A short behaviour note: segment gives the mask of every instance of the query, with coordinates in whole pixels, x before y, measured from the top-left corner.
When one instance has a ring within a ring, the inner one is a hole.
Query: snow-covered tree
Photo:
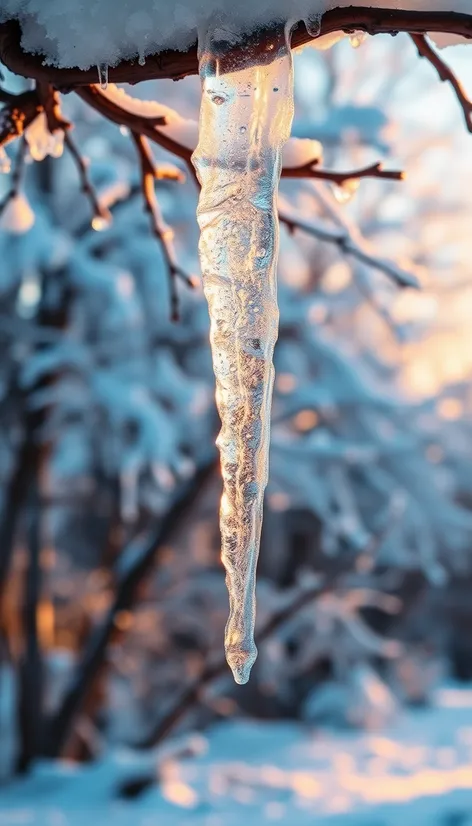
[[[358,615],[366,607],[395,610],[396,600],[358,589],[375,586],[375,561],[403,569],[419,567],[433,583],[443,582],[454,560],[462,560],[471,534],[471,516],[456,502],[468,464],[440,428],[441,418],[460,419],[467,406],[451,375],[416,394],[409,394],[404,354],[419,348],[418,311],[407,317],[413,288],[444,266],[444,252],[409,234],[400,262],[396,254],[400,236],[392,186],[401,187],[402,173],[386,169],[370,152],[386,155],[389,147],[382,132],[386,114],[378,105],[361,107],[351,80],[352,118],[332,105],[336,72],[333,60],[302,54],[295,133],[281,149],[290,127],[290,52],[280,26],[286,4],[261,4],[215,22],[211,3],[197,20],[181,3],[155,36],[147,4],[130,14],[96,3],[91,23],[80,6],[2,5],[0,56],[8,68],[36,81],[32,90],[12,81],[3,92],[1,146],[12,145],[13,172],[2,205],[2,256],[12,263],[2,286],[6,340],[5,379],[3,573],[6,577],[15,540],[27,526],[30,598],[39,601],[39,509],[43,498],[52,506],[49,529],[56,543],[79,521],[65,500],[89,503],[103,495],[111,517],[77,532],[77,546],[93,541],[105,566],[116,557],[118,583],[127,584],[157,545],[152,523],[179,503],[197,469],[212,464],[215,417],[212,411],[205,310],[195,287],[195,181],[191,160],[198,141],[194,85],[182,92],[182,111],[163,80],[197,73],[195,29],[201,30],[203,95],[201,139],[194,160],[203,189],[200,208],[202,266],[212,313],[215,370],[218,376],[225,492],[222,508],[224,558],[230,574],[232,621],[227,632],[227,652],[238,681],[245,681],[252,661],[253,581],[266,470],[267,422],[275,317],[273,279],[277,242],[274,191],[281,160],[283,184],[278,206],[283,242],[281,252],[281,336],[275,358],[277,370],[269,508],[277,513],[297,507],[316,516],[322,551],[343,560],[336,575],[343,577],[357,555],[357,574],[334,596],[332,579],[311,585],[308,573],[321,565],[309,550],[286,577],[286,546],[281,545],[281,557],[262,558],[261,639],[293,613],[315,647],[300,646],[299,670],[329,654],[340,625],[377,654],[391,655],[398,648],[371,635]],[[289,16],[306,20],[292,31],[292,46],[326,46],[346,32],[357,47],[366,33],[409,31],[417,49],[453,87],[471,131],[471,105],[458,80],[426,38],[424,32],[470,37],[472,20],[464,6],[451,11],[411,3],[409,9],[347,8],[319,9],[302,2]],[[25,761],[40,750],[60,750],[74,710],[89,685],[79,678],[78,698],[56,722],[54,746],[40,744],[29,716],[23,714]],[[39,661],[37,621],[31,621],[22,668],[23,704],[29,710],[35,706],[31,675]],[[305,77],[317,71],[325,86],[317,100],[326,120],[313,119]],[[354,195],[363,178],[376,179],[371,192],[352,213],[338,204]],[[151,101],[107,82],[154,80]],[[105,619],[105,641],[124,606],[118,599]],[[341,672],[358,654],[340,647]],[[373,74],[380,49],[366,65],[356,71]],[[233,383],[234,353],[240,343],[237,388]],[[286,660],[275,651],[261,671]],[[345,124],[357,128],[357,136],[350,147]],[[137,200],[143,196],[151,232]],[[74,682],[62,705],[63,711],[78,685]],[[215,579],[215,601],[220,602],[220,576]],[[29,174],[28,157],[42,162]],[[451,468],[437,465],[441,450]],[[427,187],[419,216],[429,207]],[[131,538],[145,531],[142,548]],[[392,46],[383,45],[383,59],[390,58]],[[165,615],[171,640],[171,607]],[[62,539],[73,553],[74,538]],[[188,577],[189,594],[199,588]],[[336,171],[340,159],[349,171]]]

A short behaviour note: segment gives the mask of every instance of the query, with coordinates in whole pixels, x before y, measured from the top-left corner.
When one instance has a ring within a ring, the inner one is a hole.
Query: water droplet
[[[360,47],[365,41],[367,37],[367,32],[357,31],[350,35],[350,42],[352,47],[356,49]]]
[[[247,130],[246,126],[241,126],[239,130],[241,134],[244,134]]]
[[[98,77],[100,86],[102,90],[106,90],[108,86],[108,66],[105,62],[101,64],[97,65]]]
[[[360,184],[359,179],[349,179],[340,185],[335,184],[333,187],[333,192],[336,199],[340,204],[348,203],[354,196],[359,188]]]
[[[278,87],[274,87],[273,90],[274,92],[278,92],[279,90],[279,88]]]
[[[140,54],[138,61],[138,62],[140,66],[144,66],[146,62],[146,58],[145,58],[144,54]]]
[[[105,216],[96,215],[92,220],[91,227],[97,232],[101,232],[107,229],[111,224],[111,219]]]

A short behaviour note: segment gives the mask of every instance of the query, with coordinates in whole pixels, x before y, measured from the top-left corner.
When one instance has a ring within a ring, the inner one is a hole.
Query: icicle
[[[99,83],[102,90],[106,90],[108,87],[108,66],[105,62],[97,65]]]
[[[305,24],[307,31],[309,35],[315,38],[319,36],[321,31],[322,19],[322,14],[318,13],[310,16],[305,19]]]
[[[209,306],[211,322],[211,341],[216,382],[216,399],[223,427],[217,441],[220,452],[224,487],[220,512],[223,563],[226,567],[230,609],[225,638],[226,656],[237,683],[246,683],[257,654],[254,638],[255,606],[255,577],[261,531],[264,490],[267,482],[271,400],[274,372],[271,358],[278,333],[278,312],[276,296],[276,271],[279,237],[276,202],[283,144],[289,138],[293,112],[293,70],[287,33],[282,30],[271,40],[253,47],[234,47],[234,40],[221,30],[209,33],[200,45],[200,73],[203,84],[199,144],[192,158],[202,187],[197,216],[201,230],[200,253],[205,293]]]

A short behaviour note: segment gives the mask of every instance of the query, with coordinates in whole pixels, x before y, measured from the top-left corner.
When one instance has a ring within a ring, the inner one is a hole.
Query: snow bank
[[[133,0],[49,0],[0,0],[0,19],[20,19],[23,30],[23,46],[29,52],[46,54],[48,62],[64,67],[77,66],[84,69],[100,63],[114,65],[122,59],[139,57],[142,61],[149,55],[166,48],[185,49],[195,41],[197,28],[205,25],[210,18],[223,12],[233,27],[243,31],[280,19],[293,18],[299,20],[315,16],[330,8],[352,5],[352,0],[245,0],[235,3],[231,0]],[[401,6],[409,10],[436,11],[456,11],[471,13],[471,0],[403,0]],[[387,8],[399,8],[399,0],[373,0],[365,5]]]
[[[262,723],[237,721],[217,726],[204,736],[189,738],[186,753],[193,752],[195,757],[182,759],[184,741],[166,745],[161,753],[135,753],[124,751],[105,754],[99,762],[82,768],[63,763],[42,763],[26,778],[1,788],[0,823],[4,826],[86,826],[109,822],[117,826],[241,826],[272,826],[442,826],[472,826],[472,738],[471,691],[450,689],[440,691],[434,708],[406,712],[391,727],[375,732],[342,732],[311,730],[292,723]],[[117,790],[132,779],[158,776],[162,779],[133,800],[119,799]]]

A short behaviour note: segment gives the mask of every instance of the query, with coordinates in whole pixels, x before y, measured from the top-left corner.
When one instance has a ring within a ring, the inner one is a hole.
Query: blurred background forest
[[[460,754],[441,739],[443,768],[464,762],[469,798],[436,822],[425,808],[425,823],[459,826],[472,822],[472,701],[467,729],[431,710],[441,696],[449,709],[464,704],[472,674],[472,333],[472,142],[456,100],[404,35],[341,43],[325,53],[308,48],[296,56],[296,137],[320,141],[328,168],[356,168],[379,160],[408,174],[405,181],[366,180],[339,187],[317,180],[281,182],[282,245],[279,270],[280,338],[276,350],[271,462],[258,581],[258,659],[248,686],[236,687],[223,660],[227,597],[219,554],[218,509],[220,478],[214,442],[218,429],[208,337],[208,314],[201,290],[178,280],[179,322],[171,321],[168,269],[142,204],[138,165],[130,137],[81,103],[65,96],[64,112],[71,120],[102,210],[110,209],[113,222],[94,220],[72,156],[33,131],[9,150],[15,169],[24,164],[24,189],[2,211],[0,222],[0,777],[1,823],[70,823],[85,801],[41,803],[18,773],[45,771],[45,758],[67,758],[89,766],[79,797],[107,787],[103,768],[113,762],[110,801],[150,801],[161,816],[139,822],[223,824],[254,822],[314,823],[321,810],[344,826],[353,810],[349,757],[367,733],[393,725],[399,740],[382,740],[411,757],[407,741],[418,723],[420,747],[431,745],[436,720],[462,743]],[[155,189],[182,274],[198,274],[195,183],[183,162],[156,148],[161,174]],[[321,749],[340,783],[335,796],[313,766],[292,772],[286,739],[295,720],[297,737],[324,731]],[[133,95],[166,103],[187,118],[198,118],[199,80],[190,77],[180,83],[150,82],[133,89]],[[238,759],[238,777],[208,774],[204,793],[179,775],[181,762],[203,759],[207,732],[216,731],[215,761]],[[445,55],[472,92],[469,56],[459,46]],[[433,783],[398,798],[410,804],[411,825],[424,823],[411,801],[441,787],[440,769]],[[274,763],[272,774],[244,768],[243,743],[257,762]],[[5,87],[18,92],[26,83],[5,73]],[[398,285],[409,273],[420,279],[421,290]],[[362,751],[366,782],[376,769]],[[386,763],[394,758],[386,746],[373,756]],[[8,192],[8,175],[0,176],[0,198]],[[384,814],[362,826],[391,824]],[[438,759],[433,747],[416,764]],[[217,814],[224,798],[236,809]]]

